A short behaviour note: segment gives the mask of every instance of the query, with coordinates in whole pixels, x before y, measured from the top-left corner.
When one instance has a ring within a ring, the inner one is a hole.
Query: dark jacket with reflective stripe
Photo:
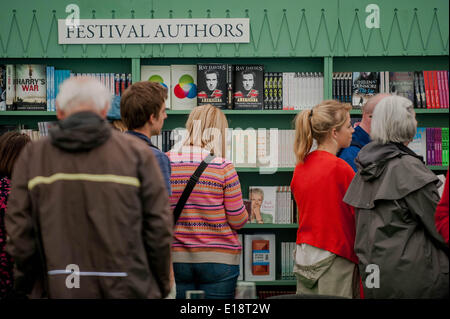
[[[16,289],[26,292],[42,280],[50,298],[164,298],[170,290],[169,281],[170,248],[172,240],[173,217],[169,208],[167,191],[158,165],[153,154],[146,144],[130,136],[112,130],[108,123],[93,113],[85,112],[75,114],[58,124],[50,133],[50,137],[28,145],[20,156],[14,169],[6,223],[9,240],[6,248],[16,262]],[[72,288],[76,282],[73,276],[64,273],[68,265],[76,265],[80,270],[79,288]],[[41,236],[36,236],[33,225],[37,224]]]
[[[347,191],[343,201],[355,207],[356,229],[355,252],[359,259],[365,298],[439,298],[448,297],[449,277],[448,248],[435,227],[434,216],[439,197],[437,187],[440,182],[435,174],[430,171],[416,154],[403,145],[389,143],[384,145],[373,142],[363,147],[356,160],[358,171]],[[370,264],[378,265],[379,269],[379,289],[372,286],[375,282],[372,271],[367,271]],[[366,286],[367,275],[372,275],[368,279],[372,288]]]

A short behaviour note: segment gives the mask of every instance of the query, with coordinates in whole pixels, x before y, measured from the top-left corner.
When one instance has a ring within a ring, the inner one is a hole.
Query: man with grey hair
[[[362,119],[359,125],[356,127],[352,137],[352,141],[350,146],[346,148],[341,150],[338,155],[341,159],[345,160],[352,168],[356,173],[357,170],[355,160],[361,148],[370,142],[371,125],[372,115],[375,108],[378,103],[384,98],[391,95],[386,93],[381,93],[375,95],[368,99],[366,103],[362,108]]]
[[[111,96],[107,89],[96,79],[85,77],[77,77],[66,80],[61,86],[56,101],[58,124],[49,132],[49,136],[29,145],[20,155],[12,179],[12,187],[6,219],[6,226],[9,236],[7,251],[15,260],[15,287],[18,293],[27,294],[31,297],[72,298],[164,298],[169,292],[170,251],[172,239],[173,218],[170,212],[167,192],[159,166],[151,150],[144,144],[132,137],[113,130],[105,118],[109,107]]]

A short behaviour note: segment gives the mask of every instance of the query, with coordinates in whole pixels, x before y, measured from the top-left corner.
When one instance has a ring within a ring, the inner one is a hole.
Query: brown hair
[[[6,176],[10,178],[12,174],[13,167],[19,154],[27,143],[31,141],[30,136],[14,131],[5,133],[0,136],[0,176]]]
[[[187,135],[184,145],[191,146],[198,146],[206,149],[219,157],[225,157],[225,138],[226,130],[228,127],[228,123],[225,114],[218,108],[209,104],[207,105],[197,106],[192,110],[186,123]]]
[[[345,104],[334,100],[327,100],[315,106],[310,110],[305,110],[295,116],[295,139],[294,150],[298,163],[303,163],[304,159],[311,149],[314,138],[319,145],[326,139],[331,131],[335,128],[338,130],[344,125],[347,119],[347,115],[351,107],[349,104]]]
[[[121,98],[120,105],[120,111],[122,120],[129,130],[132,130],[144,126],[152,114],[158,119],[160,110],[168,96],[168,89],[158,83],[147,81],[142,81],[140,82],[136,82],[126,89]]]

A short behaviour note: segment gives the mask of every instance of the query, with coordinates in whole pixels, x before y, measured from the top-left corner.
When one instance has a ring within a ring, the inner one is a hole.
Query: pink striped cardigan
[[[174,240],[172,247],[172,254],[173,262],[188,263],[202,263],[209,262],[238,265],[242,247],[238,240],[236,230],[242,228],[248,220],[248,214],[243,203],[240,183],[234,167],[232,163],[222,158],[215,158],[206,168],[192,192],[175,227]],[[172,169],[171,180],[172,194],[170,198],[171,209],[174,209],[190,177],[201,162],[209,153],[198,147],[191,147],[189,153],[183,153],[172,150],[167,153],[170,160]]]

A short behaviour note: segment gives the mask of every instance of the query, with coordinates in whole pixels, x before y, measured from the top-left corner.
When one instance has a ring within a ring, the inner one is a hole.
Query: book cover
[[[5,100],[6,102],[7,110],[11,110],[13,109],[13,105],[15,101],[16,92],[15,87],[16,89],[15,82],[15,78],[16,80],[15,73],[15,65],[11,64],[7,64],[9,65],[6,65],[6,96]]]
[[[244,276],[246,281],[271,281],[275,280],[276,267],[275,262],[276,251],[275,248],[275,234],[244,234]]]
[[[166,110],[171,108],[171,86],[170,88],[171,82],[171,75],[170,66],[154,65],[142,65],[141,68],[141,81],[148,81],[160,83],[163,86],[168,89],[167,99],[165,102],[166,106]],[[116,94],[117,96],[117,91]]]
[[[408,99],[414,103],[414,72],[389,72],[389,92],[394,95],[402,96]]]
[[[416,133],[416,134],[413,139],[413,141],[408,144],[408,147],[418,155],[422,156],[424,160],[425,164],[427,161],[427,143],[426,132],[426,128],[420,127],[418,127]]]
[[[47,102],[46,93],[47,88],[46,75],[46,65],[28,64],[18,64],[16,67],[16,89],[15,110],[35,110],[46,111],[47,107],[46,102]]]
[[[419,72],[414,72],[414,92],[415,96],[414,101],[414,106],[417,108],[422,108],[422,103],[420,91],[419,78],[420,80]]]
[[[234,108],[244,110],[263,110],[264,86],[264,65],[234,65],[234,86],[235,90],[234,95]],[[273,78],[272,80],[272,85],[269,84],[269,99],[271,98],[270,87],[272,87],[272,103],[273,101]]]
[[[237,167],[256,167],[257,161],[257,134],[256,130],[250,129],[243,130],[241,129],[232,129],[232,151],[233,164]]]
[[[422,108],[428,108],[428,103],[425,87],[425,83],[423,70],[418,72],[419,76],[419,82],[421,98]]]
[[[277,197],[277,186],[249,186],[249,198],[251,202],[252,206],[252,212],[249,219],[250,223],[257,223],[270,224],[275,223],[276,219]]]
[[[198,105],[210,104],[222,109],[227,109],[229,104],[228,99],[228,87],[230,83],[228,83],[228,65],[226,64],[206,63],[208,64],[197,64],[197,101]]]
[[[448,127],[446,128],[442,128],[442,165],[446,167],[450,166],[449,165],[449,129]]]
[[[379,72],[353,72],[353,77],[352,90],[353,88],[352,104],[354,108],[361,108],[367,101],[370,97],[378,93],[379,93],[380,82],[379,77]]]
[[[440,108],[439,91],[437,75],[437,71],[431,71],[430,70],[433,83],[433,89],[435,104],[434,103],[435,108]]]
[[[4,65],[0,65],[0,111],[6,111],[6,81],[7,83],[6,76],[6,66]]]
[[[171,92],[172,110],[192,110],[197,104],[197,65],[171,65]]]

